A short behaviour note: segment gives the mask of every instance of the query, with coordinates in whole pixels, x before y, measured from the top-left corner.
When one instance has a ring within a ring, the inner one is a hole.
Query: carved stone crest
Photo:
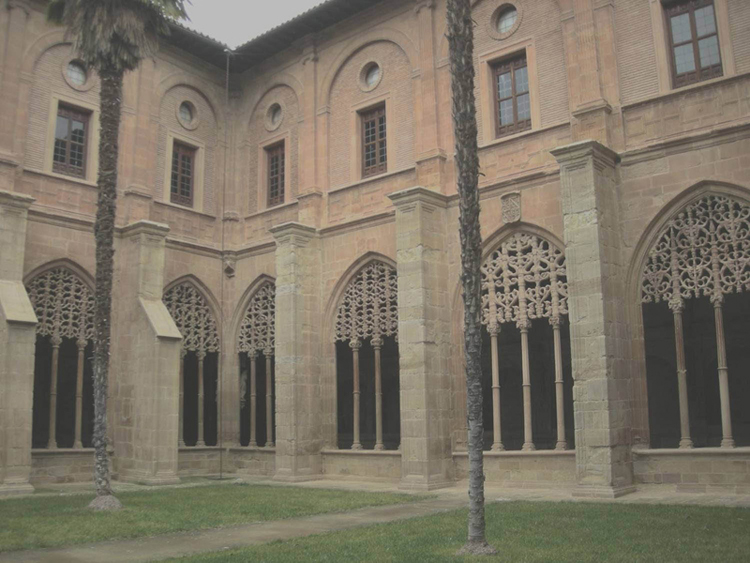
[[[521,217],[521,197],[520,192],[514,192],[503,195],[501,198],[502,212],[502,219],[504,223],[511,223],[520,221]]]

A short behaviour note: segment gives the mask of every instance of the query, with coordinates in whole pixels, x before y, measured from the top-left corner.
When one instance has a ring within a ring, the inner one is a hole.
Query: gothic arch
[[[24,276],[24,282],[25,284],[41,274],[56,268],[65,268],[70,270],[87,286],[90,291],[95,292],[95,278],[86,269],[75,262],[67,258],[62,258],[47,262],[35,268]]]
[[[229,332],[231,336],[231,342],[236,344],[239,339],[242,322],[249,306],[255,295],[263,285],[269,283],[275,285],[276,281],[274,277],[266,274],[261,274],[248,286],[241,297],[232,317]],[[237,351],[235,345],[229,353],[233,354]]]
[[[217,313],[220,309],[217,302],[207,287],[195,276],[190,274],[175,280],[165,287],[162,298],[183,337],[182,346],[184,350],[204,353],[215,352],[220,352],[220,317]],[[178,301],[185,296],[177,294],[184,287],[187,295],[194,300],[194,304],[198,309],[198,314],[203,318],[195,317],[196,313],[180,311],[177,307]],[[184,334],[182,330],[190,326],[201,334]],[[194,326],[197,321],[201,326]]]
[[[362,49],[374,43],[381,42],[390,42],[400,48],[407,58],[412,69],[418,68],[418,53],[416,48],[409,37],[400,31],[390,28],[379,28],[358,36],[347,44],[330,66],[321,85],[320,95],[322,107],[327,107],[330,102],[330,93],[336,78],[343,67],[349,59]]]
[[[396,261],[378,252],[369,251],[353,262],[342,275],[334,287],[327,302],[324,327],[325,341],[333,343],[333,339],[328,340],[328,335],[332,334],[334,330],[338,308],[345,291],[354,277],[365,267],[372,262],[381,262],[389,266],[394,269],[397,269]]]

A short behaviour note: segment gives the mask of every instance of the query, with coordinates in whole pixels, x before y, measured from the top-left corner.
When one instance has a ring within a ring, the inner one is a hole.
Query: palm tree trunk
[[[97,497],[91,502],[90,508],[102,510],[121,508],[120,502],[114,497],[111,489],[107,445],[107,403],[110,350],[114,244],[117,188],[118,140],[120,120],[123,72],[112,68],[99,71],[101,81],[100,104],[100,131],[98,185],[99,191],[97,215],[94,229],[96,246],[95,328],[94,389],[95,417],[93,439],[95,450],[95,460],[94,477]]]
[[[478,157],[476,112],[474,90],[473,39],[473,23],[469,0],[449,0],[447,6],[447,34],[449,42],[453,101],[453,117],[456,153],[455,158],[460,211],[461,275],[464,303],[464,339],[466,359],[468,438],[470,471],[469,476],[469,494],[468,539],[459,554],[492,554],[496,551],[486,542],[485,530],[483,448],[482,376],[481,361],[482,340],[481,331],[481,236],[479,218],[480,209],[478,189],[479,162]]]

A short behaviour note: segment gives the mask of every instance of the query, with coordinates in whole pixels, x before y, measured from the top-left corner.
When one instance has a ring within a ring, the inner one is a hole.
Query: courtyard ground
[[[649,486],[613,501],[574,501],[569,491],[487,488],[489,540],[501,551],[497,561],[679,561],[750,561],[750,495],[678,493],[670,486]],[[454,556],[465,536],[467,498],[465,483],[424,496],[409,497],[397,496],[389,501],[352,510],[276,520],[270,511],[254,522],[213,529],[196,529],[186,532],[42,550],[0,552],[0,562],[44,562],[111,563],[168,560],[183,562],[298,561],[461,561]],[[351,492],[362,500],[372,496],[386,498],[398,490],[393,485],[336,480],[324,480],[298,484],[293,488],[307,495]],[[269,480],[251,478],[250,487],[224,486],[228,492],[254,488],[270,494],[274,504],[283,504],[287,487],[271,486]],[[191,497],[202,494],[197,490],[170,490],[185,498],[182,510],[212,512],[209,507],[195,508]],[[156,499],[158,490],[146,495]],[[240,504],[247,504],[251,497],[245,497]]]

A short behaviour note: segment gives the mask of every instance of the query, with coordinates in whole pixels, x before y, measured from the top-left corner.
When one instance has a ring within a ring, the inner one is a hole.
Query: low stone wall
[[[716,492],[750,494],[750,447],[730,449],[725,448],[665,449],[634,449],[633,454],[635,479],[638,484],[672,484],[678,492]]]
[[[30,481],[32,485],[54,484],[84,482],[93,482],[94,460],[94,448],[85,448],[81,449],[32,449],[32,467]],[[117,476],[113,471],[112,478],[116,480]]]
[[[575,486],[576,478],[576,468],[575,451],[540,450],[536,451],[522,451],[484,452],[484,467],[487,483],[491,484],[516,488],[571,488]],[[468,480],[469,468],[468,452],[454,452],[453,456],[456,480]]]
[[[322,470],[325,477],[345,478],[352,477],[358,479],[389,481],[399,481],[401,477],[401,452],[389,450],[380,451],[370,450],[322,450]]]
[[[189,447],[179,448],[178,457],[178,474],[180,477],[193,476],[198,476],[217,475],[222,472],[231,472],[231,468],[226,465],[222,467],[222,449],[214,446],[207,446],[203,447]]]
[[[275,448],[239,447],[237,448],[229,448],[227,457],[228,461],[228,465],[234,473],[246,475],[256,475],[273,476],[275,469],[275,463],[276,453]]]

